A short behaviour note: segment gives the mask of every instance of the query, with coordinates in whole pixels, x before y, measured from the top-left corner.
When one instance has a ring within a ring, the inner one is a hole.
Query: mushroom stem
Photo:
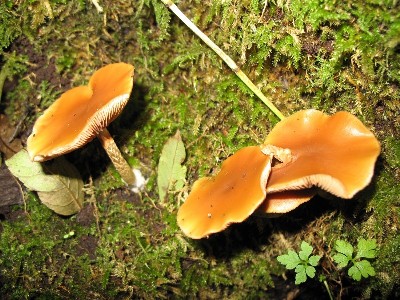
[[[114,140],[107,129],[105,127],[104,130],[100,132],[97,136],[101,143],[103,147],[106,151],[113,164],[121,176],[122,179],[129,185],[134,185],[136,182],[136,178],[132,170],[127,162],[123,157]]]

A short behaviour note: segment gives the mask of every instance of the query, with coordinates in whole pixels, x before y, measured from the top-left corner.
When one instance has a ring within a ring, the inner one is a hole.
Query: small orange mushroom
[[[111,136],[106,128],[122,111],[129,99],[133,84],[134,66],[124,63],[117,63],[108,65],[100,69],[93,74],[87,86],[80,86],[67,91],[48,108],[35,122],[32,132],[27,141],[27,150],[32,160],[42,162],[75,150],[89,142],[94,138],[98,137],[114,165],[125,182],[130,185],[135,184],[136,178],[130,167],[123,157]]]
[[[348,112],[339,112],[329,117],[318,110],[304,110],[296,113],[278,123],[266,138],[262,150],[267,154],[272,154],[283,162],[272,167],[271,174],[267,184],[267,192],[270,197],[263,205],[267,212],[284,212],[277,208],[278,202],[272,205],[273,197],[279,196],[282,200],[286,194],[289,203],[279,202],[284,206],[292,209],[311,198],[313,194],[305,195],[299,194],[296,190],[306,189],[316,186],[332,194],[342,198],[349,199],[368,185],[373,175],[375,162],[380,152],[380,145],[373,133],[364,126],[362,122]],[[290,194],[284,193],[277,195],[273,194],[290,190]]]
[[[178,224],[183,232],[188,236],[194,239],[199,239],[223,230],[231,223],[236,222],[241,222],[254,212],[260,204],[264,201],[266,194],[266,185],[271,167],[271,156],[264,154],[261,150],[260,146],[249,146],[241,149],[223,162],[220,172],[214,177],[207,177],[197,180],[194,184],[191,192],[186,200],[179,210],[177,216]]]
[[[318,193],[314,187],[309,189],[297,190],[291,190],[272,193],[267,194],[265,201],[264,201],[257,210],[268,214],[279,214],[286,213],[296,208],[300,205],[308,201]]]

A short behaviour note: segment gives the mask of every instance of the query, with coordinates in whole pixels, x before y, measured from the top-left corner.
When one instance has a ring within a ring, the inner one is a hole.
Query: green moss
[[[395,176],[394,178],[392,172],[385,171],[380,175],[376,184],[379,188],[376,192],[375,197],[369,202],[368,209],[370,211],[374,211],[371,223],[373,224],[375,233],[383,238],[385,236],[390,233],[395,234],[396,228],[400,225],[399,221],[400,213],[399,209],[397,208],[400,203],[400,201],[398,197],[400,190],[399,186],[395,184],[398,180]],[[392,224],[392,229],[387,228],[389,219]]]
[[[3,295],[7,294],[17,298],[28,298],[40,294],[44,286],[52,287],[47,290],[56,295],[57,290],[65,283],[64,278],[68,276],[69,267],[77,260],[86,260],[82,258],[75,258],[72,250],[77,242],[75,238],[68,240],[64,240],[63,236],[67,231],[75,230],[79,236],[84,230],[77,225],[74,219],[66,220],[62,223],[59,222],[59,217],[43,206],[36,197],[29,195],[27,202],[27,214],[20,211],[15,211],[19,216],[14,221],[2,223],[2,230],[0,242],[1,252],[0,258],[2,275],[1,281],[2,285],[1,290]],[[87,270],[84,262],[80,271],[73,267],[73,269],[81,274]],[[40,283],[36,280],[41,277]]]
[[[22,55],[18,56],[15,52],[13,52],[9,54],[8,53],[3,55],[5,56],[2,58],[2,64],[0,74],[0,102],[1,102],[3,87],[6,80],[11,80],[16,77],[20,75],[25,73],[27,69],[26,65],[27,59],[26,57]]]
[[[384,141],[383,145],[385,152],[385,160],[388,164],[391,169],[395,170],[399,170],[400,168],[400,141],[392,136],[388,136]]]
[[[3,1],[0,4],[0,52],[1,54],[3,49],[8,47],[14,39],[18,37],[21,33],[21,29],[18,23],[18,20],[13,15],[11,11],[12,5],[13,7],[12,1]]]
[[[16,122],[22,118],[26,114],[26,110],[29,96],[32,91],[32,87],[28,80],[21,80],[16,88],[12,92],[7,93],[6,97],[8,101],[8,105],[5,109],[5,113],[9,116],[11,116],[11,121]]]
[[[381,246],[379,253],[378,251],[379,258],[374,265],[377,272],[377,278],[373,281],[371,285],[366,291],[368,297],[368,294],[372,295],[374,291],[380,291],[381,297],[384,299],[393,296],[395,297],[399,296],[397,288],[400,280],[400,276],[398,270],[400,266],[400,237],[397,235],[392,238]]]

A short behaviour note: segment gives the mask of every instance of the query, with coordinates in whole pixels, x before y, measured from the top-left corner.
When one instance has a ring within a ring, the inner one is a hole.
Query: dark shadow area
[[[366,213],[366,208],[369,203],[378,190],[377,183],[378,179],[383,171],[384,169],[385,160],[381,154],[378,158],[375,165],[374,174],[371,181],[367,187],[355,195],[353,199],[355,203],[353,214],[352,214],[357,221],[360,222],[370,215],[370,213]]]
[[[329,204],[322,197],[316,196],[306,203],[305,203],[294,210],[278,217],[274,218],[263,217],[253,214],[248,219],[241,223],[231,224],[228,228],[221,232],[212,235],[208,238],[200,239],[199,244],[204,250],[206,256],[213,257],[224,260],[228,259],[246,249],[251,249],[255,251],[261,251],[261,247],[268,243],[271,232],[278,230],[287,232],[289,234],[294,234],[306,226],[311,222],[317,219],[323,214],[332,210]]]
[[[77,168],[72,164],[66,160],[63,156],[61,156],[51,160],[41,163],[44,173],[48,175],[59,175],[63,177],[74,179],[80,179],[81,177],[79,173]]]
[[[274,283],[274,288],[268,290],[265,295],[267,299],[285,299],[308,300],[313,299],[324,300],[328,300],[330,299],[328,294],[322,283],[321,283],[316,280],[308,280],[306,284],[300,285],[295,285],[295,276],[294,272],[288,272],[287,277],[288,275],[287,281],[278,276],[271,276]]]
[[[124,109],[118,118],[111,123],[109,127],[113,131],[120,132],[119,134],[124,137],[128,137],[132,136],[132,132],[139,128],[146,123],[149,117],[144,114],[147,106],[147,103],[145,98],[148,93],[148,88],[142,85],[138,85],[135,83],[132,90],[129,100]],[[127,131],[128,134],[125,135],[121,135],[122,131]]]

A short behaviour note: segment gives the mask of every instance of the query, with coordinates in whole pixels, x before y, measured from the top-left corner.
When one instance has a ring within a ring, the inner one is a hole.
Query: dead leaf
[[[71,215],[78,212],[82,208],[84,196],[83,191],[83,182],[77,169],[62,157],[53,160],[45,163],[32,162],[29,157],[27,151],[23,149],[11,158],[6,160],[6,164],[13,175],[19,179],[26,187],[33,191],[37,191],[40,199],[45,205],[60,215]]]
[[[183,143],[181,137],[179,129],[174,136],[169,139],[164,146],[162,150],[158,166],[158,174],[157,178],[159,195],[161,201],[165,200],[167,193],[173,189],[178,190],[182,189],[184,185],[186,176],[186,166],[181,166],[186,156],[185,148]]]

